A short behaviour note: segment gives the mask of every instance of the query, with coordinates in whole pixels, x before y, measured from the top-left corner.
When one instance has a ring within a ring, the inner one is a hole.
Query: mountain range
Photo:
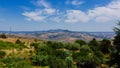
[[[15,35],[25,37],[32,37],[43,40],[59,41],[71,42],[76,40],[77,39],[81,39],[87,41],[89,41],[93,39],[93,38],[97,38],[95,39],[100,40],[104,38],[107,39],[113,39],[115,35],[115,33],[113,32],[90,32],[76,31],[65,30],[59,29],[55,29],[57,30],[53,30],[41,31],[0,31],[0,33],[4,33],[10,35]]]

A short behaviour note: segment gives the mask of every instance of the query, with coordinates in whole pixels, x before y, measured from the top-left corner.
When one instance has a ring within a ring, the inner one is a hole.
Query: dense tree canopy
[[[110,66],[111,66],[115,64],[117,64],[118,68],[120,68],[120,21],[118,24],[118,27],[115,27],[114,30],[116,34],[115,38],[114,36],[113,44],[115,49],[113,50],[115,51],[111,53],[111,57]]]

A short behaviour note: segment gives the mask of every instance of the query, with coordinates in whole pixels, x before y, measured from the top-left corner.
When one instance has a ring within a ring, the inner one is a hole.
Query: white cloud
[[[25,12],[21,14],[25,16],[26,16],[28,21],[34,20],[35,21],[43,21],[49,17],[50,16],[55,15],[57,10],[55,9],[50,8],[46,8],[41,10],[39,9],[34,10],[36,11],[29,12]]]
[[[88,14],[93,20],[95,18],[96,23],[97,22],[102,22],[100,21],[107,22],[118,20],[120,19],[120,12],[119,14],[120,10],[120,7],[119,9],[120,5],[120,0],[118,1],[114,1],[109,4],[106,6],[101,7],[97,7],[92,10],[90,10],[89,9]]]
[[[84,1],[78,0],[66,0],[66,4],[70,4],[76,6],[78,6],[84,3]]]
[[[53,20],[51,21],[58,23],[62,22],[61,18],[59,17],[55,17],[50,19]]]
[[[41,15],[41,12],[25,12],[21,14],[25,16],[26,16],[28,21],[34,20],[35,21],[43,21],[46,17]]]
[[[56,9],[49,8],[45,8],[43,11],[48,14],[54,14],[56,11]]]
[[[38,6],[42,6],[46,8],[50,8],[51,7],[49,3],[44,0],[38,0],[37,3]]]
[[[72,23],[87,22],[89,19],[89,17],[83,12],[79,10],[68,10],[67,13],[67,20],[66,18],[65,22]]]
[[[111,18],[110,18],[106,16],[99,16],[95,18],[95,21],[98,22],[109,22]]]
[[[52,8],[51,7],[49,3],[48,3],[44,0],[38,0],[36,4],[40,6],[41,7],[43,7],[43,9],[38,8],[40,9],[37,8],[33,11],[27,12],[29,11],[25,11],[25,12],[21,14],[24,15],[26,18],[26,20],[31,21],[33,20],[34,21],[42,22],[47,19],[51,16],[56,14],[57,10]]]
[[[109,8],[120,9],[120,0],[116,0],[112,2],[108,5]]]
[[[51,8],[51,5],[47,2],[44,0],[38,0],[37,3],[38,5],[43,7],[43,9],[40,9],[36,8],[35,11],[31,11],[31,12],[26,11],[23,13],[21,14],[23,15],[28,19],[26,20],[32,21],[30,20],[38,21],[42,21],[47,20],[55,22],[61,22],[61,20],[68,23],[80,23],[84,22],[82,23],[87,22],[103,22],[103,23],[107,22],[118,21],[120,18],[120,0],[113,0],[112,2],[105,6],[101,6],[93,8],[94,9],[89,9],[88,11],[84,12],[80,10],[76,10],[70,9],[72,10],[67,10],[65,11],[66,13],[63,12],[53,8]],[[71,0],[73,1],[67,0],[68,2],[69,3],[70,3],[74,5],[80,5],[80,3],[78,3],[82,1],[78,0]]]
[[[67,17],[68,18],[64,21],[67,22],[71,23],[86,22],[91,22],[89,21],[98,22],[110,22],[115,21],[120,19],[120,0],[113,0],[112,2],[105,6],[97,7],[93,8],[95,9],[89,10],[87,12],[83,12],[80,10],[68,10],[66,15]]]
[[[73,0],[72,3],[72,5],[77,5],[75,6],[83,4],[85,2],[78,0]]]

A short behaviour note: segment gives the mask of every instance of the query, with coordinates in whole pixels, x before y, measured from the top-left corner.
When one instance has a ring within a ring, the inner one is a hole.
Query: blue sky
[[[92,31],[90,32],[99,31],[112,31],[113,28],[120,19],[120,0],[0,0],[0,30],[9,30],[10,26],[12,29],[12,31],[37,31],[41,30],[60,29],[66,29],[74,31]]]

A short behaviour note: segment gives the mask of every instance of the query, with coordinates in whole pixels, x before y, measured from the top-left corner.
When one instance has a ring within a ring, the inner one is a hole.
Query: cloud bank
[[[116,21],[117,19],[117,22],[120,18],[120,0],[114,0],[107,5],[106,6],[102,6],[96,7],[92,9],[88,9],[88,11],[84,12],[85,11],[70,9],[71,10],[66,9],[65,12],[65,13],[59,11],[59,9],[52,8],[52,5],[44,0],[39,0],[35,3],[39,6],[44,8],[43,9],[39,9],[37,8],[33,11],[26,11],[23,13],[21,14],[26,17],[26,20],[30,21],[34,21],[41,22],[48,19],[51,21],[57,22],[61,22],[62,19],[63,22],[70,23],[80,23],[93,22],[108,23],[106,22]],[[78,0],[72,0],[71,3],[73,5],[79,5],[83,4],[83,2]]]

